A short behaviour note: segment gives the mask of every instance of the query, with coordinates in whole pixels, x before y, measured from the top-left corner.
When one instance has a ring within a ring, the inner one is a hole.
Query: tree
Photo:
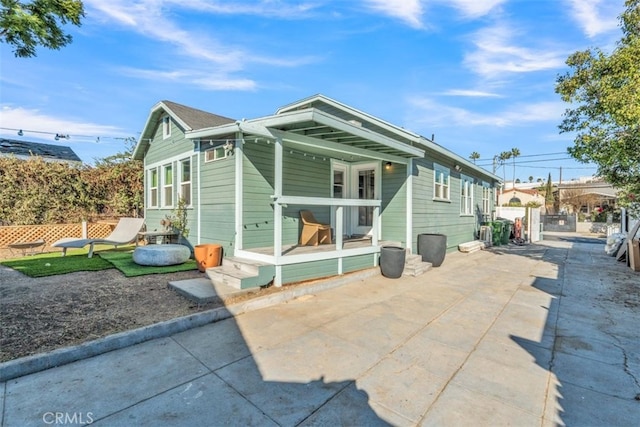
[[[480,157],[480,154],[474,151],[469,155],[469,157],[474,163],[475,164],[477,159],[481,158]]]
[[[548,179],[544,190],[545,194],[545,206],[547,213],[554,210],[553,209],[553,208],[555,204],[555,199],[553,193],[553,185],[551,179],[551,174],[549,173]]]
[[[559,128],[561,133],[568,132],[575,133],[574,146],[568,148],[569,153],[580,162],[594,162],[598,167],[598,175],[622,191],[621,201],[629,206],[638,208],[637,200],[640,193],[640,100],[640,0],[625,0],[625,10],[620,17],[620,23],[623,34],[612,53],[608,55],[597,48],[576,52],[569,56],[566,63],[572,70],[557,78],[555,90],[564,101],[573,105],[565,111],[563,120]]]
[[[528,179],[529,183],[533,183],[534,178],[533,176],[529,176]]]
[[[81,18],[85,17],[83,1],[79,0],[35,0],[29,1],[7,0],[0,0],[0,41],[11,45],[15,48],[14,53],[16,57],[36,57],[36,46],[41,46],[51,49],[59,49],[72,42],[72,36],[64,32],[62,26],[68,23],[77,26],[81,26]]]
[[[515,158],[521,155],[519,148],[512,148],[510,152],[510,158],[514,159],[513,160],[513,187],[515,190]]]

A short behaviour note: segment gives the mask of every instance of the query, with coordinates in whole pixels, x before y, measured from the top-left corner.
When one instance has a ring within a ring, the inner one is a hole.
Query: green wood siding
[[[158,169],[158,194],[159,202],[163,198],[162,177],[162,166],[172,162],[173,186],[173,205],[176,206],[179,192],[179,163],[174,160],[178,158],[182,159],[191,158],[192,207],[188,209],[187,215],[189,232],[188,242],[197,242],[197,213],[195,208],[197,204],[197,155],[194,151],[194,143],[184,138],[184,131],[172,121],[171,137],[164,139],[162,133],[162,128],[159,121],[154,131],[153,138],[145,155],[145,165],[161,165]],[[165,228],[160,224],[161,220],[173,213],[173,208],[163,208],[161,202],[159,207],[147,207],[149,193],[148,168],[145,167],[144,179],[145,199],[145,223],[147,231],[161,231]]]
[[[455,169],[453,161],[443,156],[432,155],[427,158],[414,161],[413,176],[413,247],[417,249],[417,234],[422,233],[441,233],[447,235],[447,242],[448,250],[455,250],[460,243],[466,242],[476,239],[481,218],[478,214],[482,209],[482,177],[471,171],[461,171],[466,175],[476,179],[473,187],[474,197],[475,215],[465,216],[460,214],[460,193],[461,189],[460,174]],[[433,199],[433,162],[450,169],[450,201],[446,202]]]
[[[244,249],[273,246],[273,209],[271,197],[274,193],[274,144],[245,144],[244,149],[244,189],[243,200],[244,208],[243,219]],[[330,197],[330,162],[320,157],[304,156],[298,152],[291,153],[285,148],[283,156],[283,194],[290,196]],[[283,245],[298,243],[301,227],[299,221],[299,210],[310,209],[319,221],[326,222],[330,221],[330,207],[291,205],[283,208]]]
[[[375,261],[378,254],[368,254],[366,255],[362,255],[345,258],[343,260],[343,272],[346,273],[375,267]]]
[[[211,148],[208,144],[202,144],[202,153],[200,157],[201,191],[201,203],[200,207],[201,217],[200,227],[201,231],[200,242],[221,244],[225,256],[232,256],[235,243],[235,155],[209,162],[205,162],[205,150]]]
[[[381,190],[382,200],[381,212],[382,214],[382,240],[389,240],[402,242],[403,246],[406,239],[406,208],[407,204],[406,191],[406,165],[397,164],[393,164],[390,170],[382,169],[382,192]]]
[[[163,138],[161,122],[156,126],[154,134],[148,150],[145,156],[145,164],[153,164],[175,156],[188,151],[194,151],[194,143],[184,138],[184,131],[171,120],[171,136],[165,139]]]
[[[292,283],[312,279],[334,276],[338,274],[338,259],[333,259],[331,260],[326,260],[309,262],[300,264],[286,265],[282,267],[282,279],[283,283]]]

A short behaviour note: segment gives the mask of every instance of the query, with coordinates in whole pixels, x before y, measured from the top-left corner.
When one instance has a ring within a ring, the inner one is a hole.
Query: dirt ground
[[[191,278],[203,277],[203,273],[193,271],[127,278],[115,269],[92,272],[82,272],[39,278],[30,278],[16,271],[0,265],[0,362],[82,343],[115,333],[133,329],[220,306],[222,301],[199,306],[166,287],[169,281]],[[276,291],[276,288],[266,288],[225,302],[229,303]]]

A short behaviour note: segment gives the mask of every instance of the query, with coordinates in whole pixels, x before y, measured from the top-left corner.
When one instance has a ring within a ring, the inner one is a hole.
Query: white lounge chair
[[[118,246],[128,244],[134,242],[137,244],[138,234],[144,223],[144,218],[121,218],[113,231],[109,235],[104,238],[89,239],[67,238],[60,239],[52,244],[53,247],[62,247],[62,256],[65,256],[68,248],[82,248],[87,245],[91,246],[88,254],[88,258],[92,258],[95,244],[102,244]]]

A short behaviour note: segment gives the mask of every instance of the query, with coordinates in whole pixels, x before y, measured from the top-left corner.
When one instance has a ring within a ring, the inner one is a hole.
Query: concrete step
[[[231,257],[224,258],[221,266],[206,269],[206,275],[210,280],[214,286],[219,285],[230,286],[237,289],[244,289],[263,286],[269,284],[273,279],[275,275],[275,267],[272,265],[250,260],[240,258]]]
[[[260,267],[267,265],[267,264],[256,261],[250,260],[244,258],[236,257],[225,257],[222,261],[222,266],[232,266],[237,269],[253,274],[259,274]]]
[[[405,267],[403,273],[403,275],[415,277],[421,275],[427,271],[432,267],[431,263],[422,261],[422,256],[417,254],[411,254],[407,253],[405,260]]]
[[[206,270],[208,276],[212,283],[217,284],[222,284],[233,287],[238,289],[242,289],[242,280],[248,278],[257,276],[258,274],[249,273],[233,266],[225,265],[222,266],[210,268]]]
[[[465,253],[472,253],[486,248],[487,247],[485,242],[481,240],[474,240],[476,241],[472,241],[459,244],[458,247],[459,251]]]
[[[408,276],[416,277],[423,274],[431,268],[432,264],[428,262],[424,262],[420,261],[419,265],[413,265],[409,266],[405,265],[405,268],[402,274]]]

